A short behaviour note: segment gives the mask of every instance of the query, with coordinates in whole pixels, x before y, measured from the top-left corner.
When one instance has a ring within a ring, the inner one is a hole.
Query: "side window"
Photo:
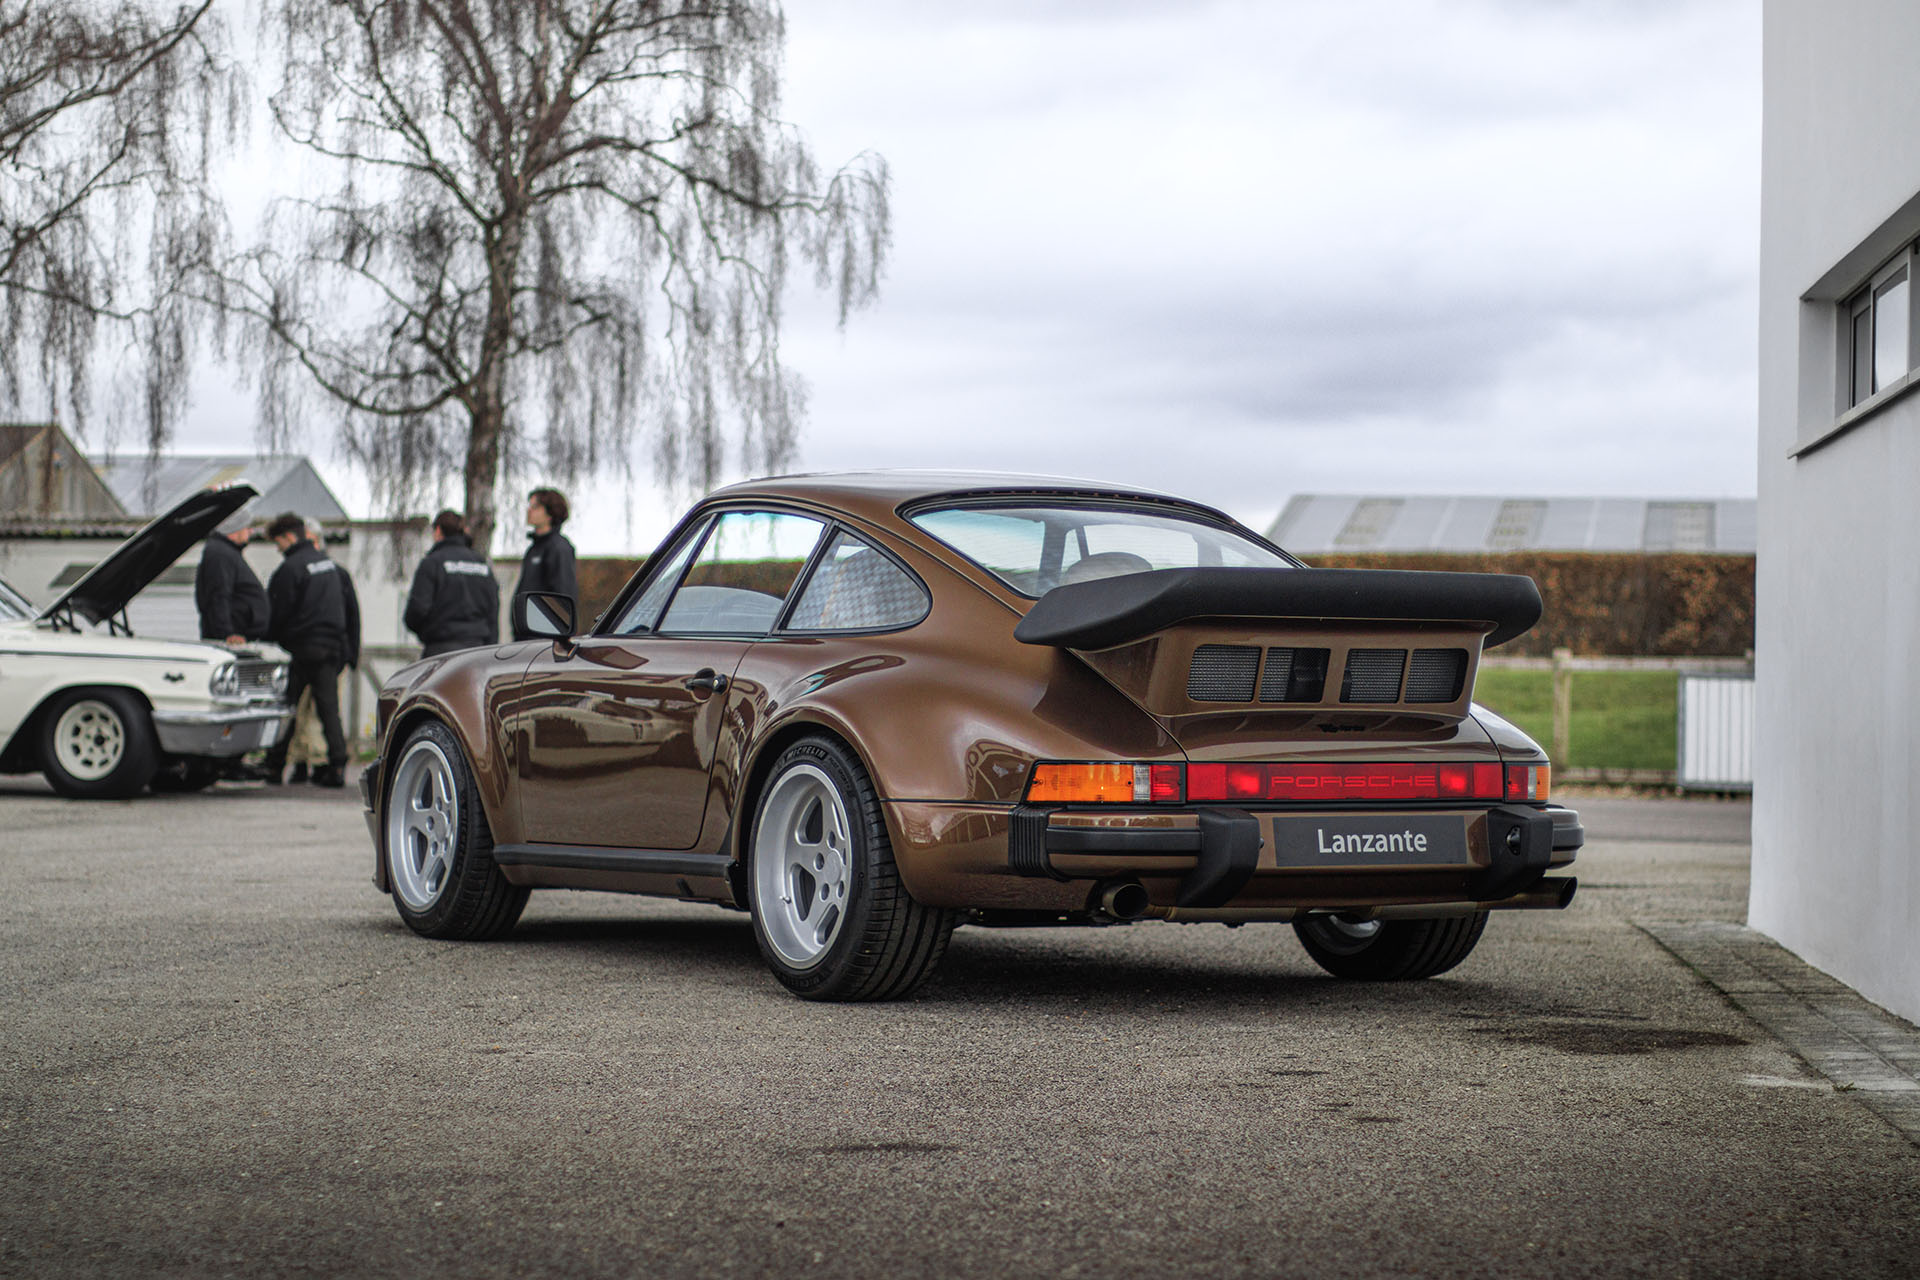
[[[615,635],[632,635],[652,630],[666,601],[695,551],[701,546],[703,526],[696,526],[674,547],[669,550],[659,572],[654,574],[640,595],[633,600],[611,631]]]
[[[770,630],[787,595],[825,528],[822,522],[802,516],[773,512],[727,512],[717,519],[668,606],[658,628],[659,632],[744,634],[763,634]]]
[[[787,626],[792,630],[859,630],[904,627],[920,621],[931,607],[928,595],[918,582],[866,542],[843,531],[834,538],[802,592]]]

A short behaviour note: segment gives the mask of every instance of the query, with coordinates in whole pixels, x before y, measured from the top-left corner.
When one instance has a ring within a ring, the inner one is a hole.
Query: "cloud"
[[[886,155],[895,178],[895,249],[879,304],[839,330],[829,305],[804,291],[792,297],[784,355],[813,386],[800,467],[964,466],[1087,475],[1171,488],[1263,524],[1294,491],[1737,494],[1754,491],[1760,15],[1747,0],[1391,0],[1364,5],[1227,0],[978,0],[962,6],[790,0],[786,106],[828,166],[870,149]],[[588,553],[644,549],[667,527],[678,502],[608,481],[583,487],[571,531]],[[231,448],[244,438],[245,407],[214,391],[197,431]],[[365,492],[317,438],[313,449],[344,496]]]
[[[787,351],[815,383],[807,465],[994,465],[1162,483],[1255,517],[1295,489],[1656,493],[1752,491],[1758,126],[1758,16],[1745,4],[1415,3],[1351,6],[1220,3],[981,5],[935,8],[795,3],[789,105],[828,160],[866,145],[886,153],[897,177],[897,252],[880,307],[831,335],[802,303]]]

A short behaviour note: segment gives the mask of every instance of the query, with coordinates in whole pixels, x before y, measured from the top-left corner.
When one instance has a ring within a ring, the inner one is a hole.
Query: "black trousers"
[[[337,770],[345,767],[348,757],[340,714],[338,681],[345,664],[340,657],[331,655],[305,656],[294,654],[289,659],[287,694],[289,705],[297,708],[302,692],[310,688],[326,742],[329,765]],[[276,772],[284,768],[292,737],[291,728],[268,753],[267,767]]]

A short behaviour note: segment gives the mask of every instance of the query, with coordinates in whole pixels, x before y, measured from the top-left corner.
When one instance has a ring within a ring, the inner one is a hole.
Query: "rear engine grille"
[[[1403,649],[1354,649],[1349,652],[1342,684],[1341,701],[1345,703],[1390,703],[1399,701],[1402,675],[1407,662],[1407,651]]]
[[[1417,649],[1413,651],[1409,668],[1405,701],[1409,703],[1443,703],[1455,701],[1461,692],[1468,656],[1464,649]]]
[[[1261,676],[1259,696],[1263,703],[1290,702],[1319,702],[1323,697],[1330,650],[1322,648],[1292,648],[1276,647],[1266,650],[1266,662]]]
[[[1253,646],[1201,645],[1194,651],[1191,662],[1187,692],[1189,700],[1197,702],[1250,702],[1253,697],[1261,650]]]

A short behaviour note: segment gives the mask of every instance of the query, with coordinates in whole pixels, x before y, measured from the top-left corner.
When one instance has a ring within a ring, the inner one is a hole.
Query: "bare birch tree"
[[[270,0],[270,29],[284,60],[284,82],[270,100],[275,125],[306,162],[288,182],[304,192],[275,202],[260,245],[224,269],[215,296],[243,325],[269,441],[289,439],[303,410],[326,406],[389,507],[416,505],[444,477],[459,476],[477,545],[488,545],[503,482],[628,472],[638,443],[651,443],[655,475],[677,486],[710,486],[728,464],[758,472],[790,458],[802,397],[778,352],[783,290],[793,262],[836,293],[841,317],[874,297],[888,241],[887,172],[877,156],[825,175],[778,110],[784,19],[777,0]]]
[[[0,0],[0,395],[10,406],[64,415],[80,430],[92,418],[96,352],[105,348],[125,389],[114,407],[144,425],[148,449],[159,449],[184,405],[198,331],[183,283],[193,265],[213,252],[222,221],[206,180],[218,143],[232,136],[238,84],[210,47],[221,34],[205,0],[166,9],[133,0]]]

